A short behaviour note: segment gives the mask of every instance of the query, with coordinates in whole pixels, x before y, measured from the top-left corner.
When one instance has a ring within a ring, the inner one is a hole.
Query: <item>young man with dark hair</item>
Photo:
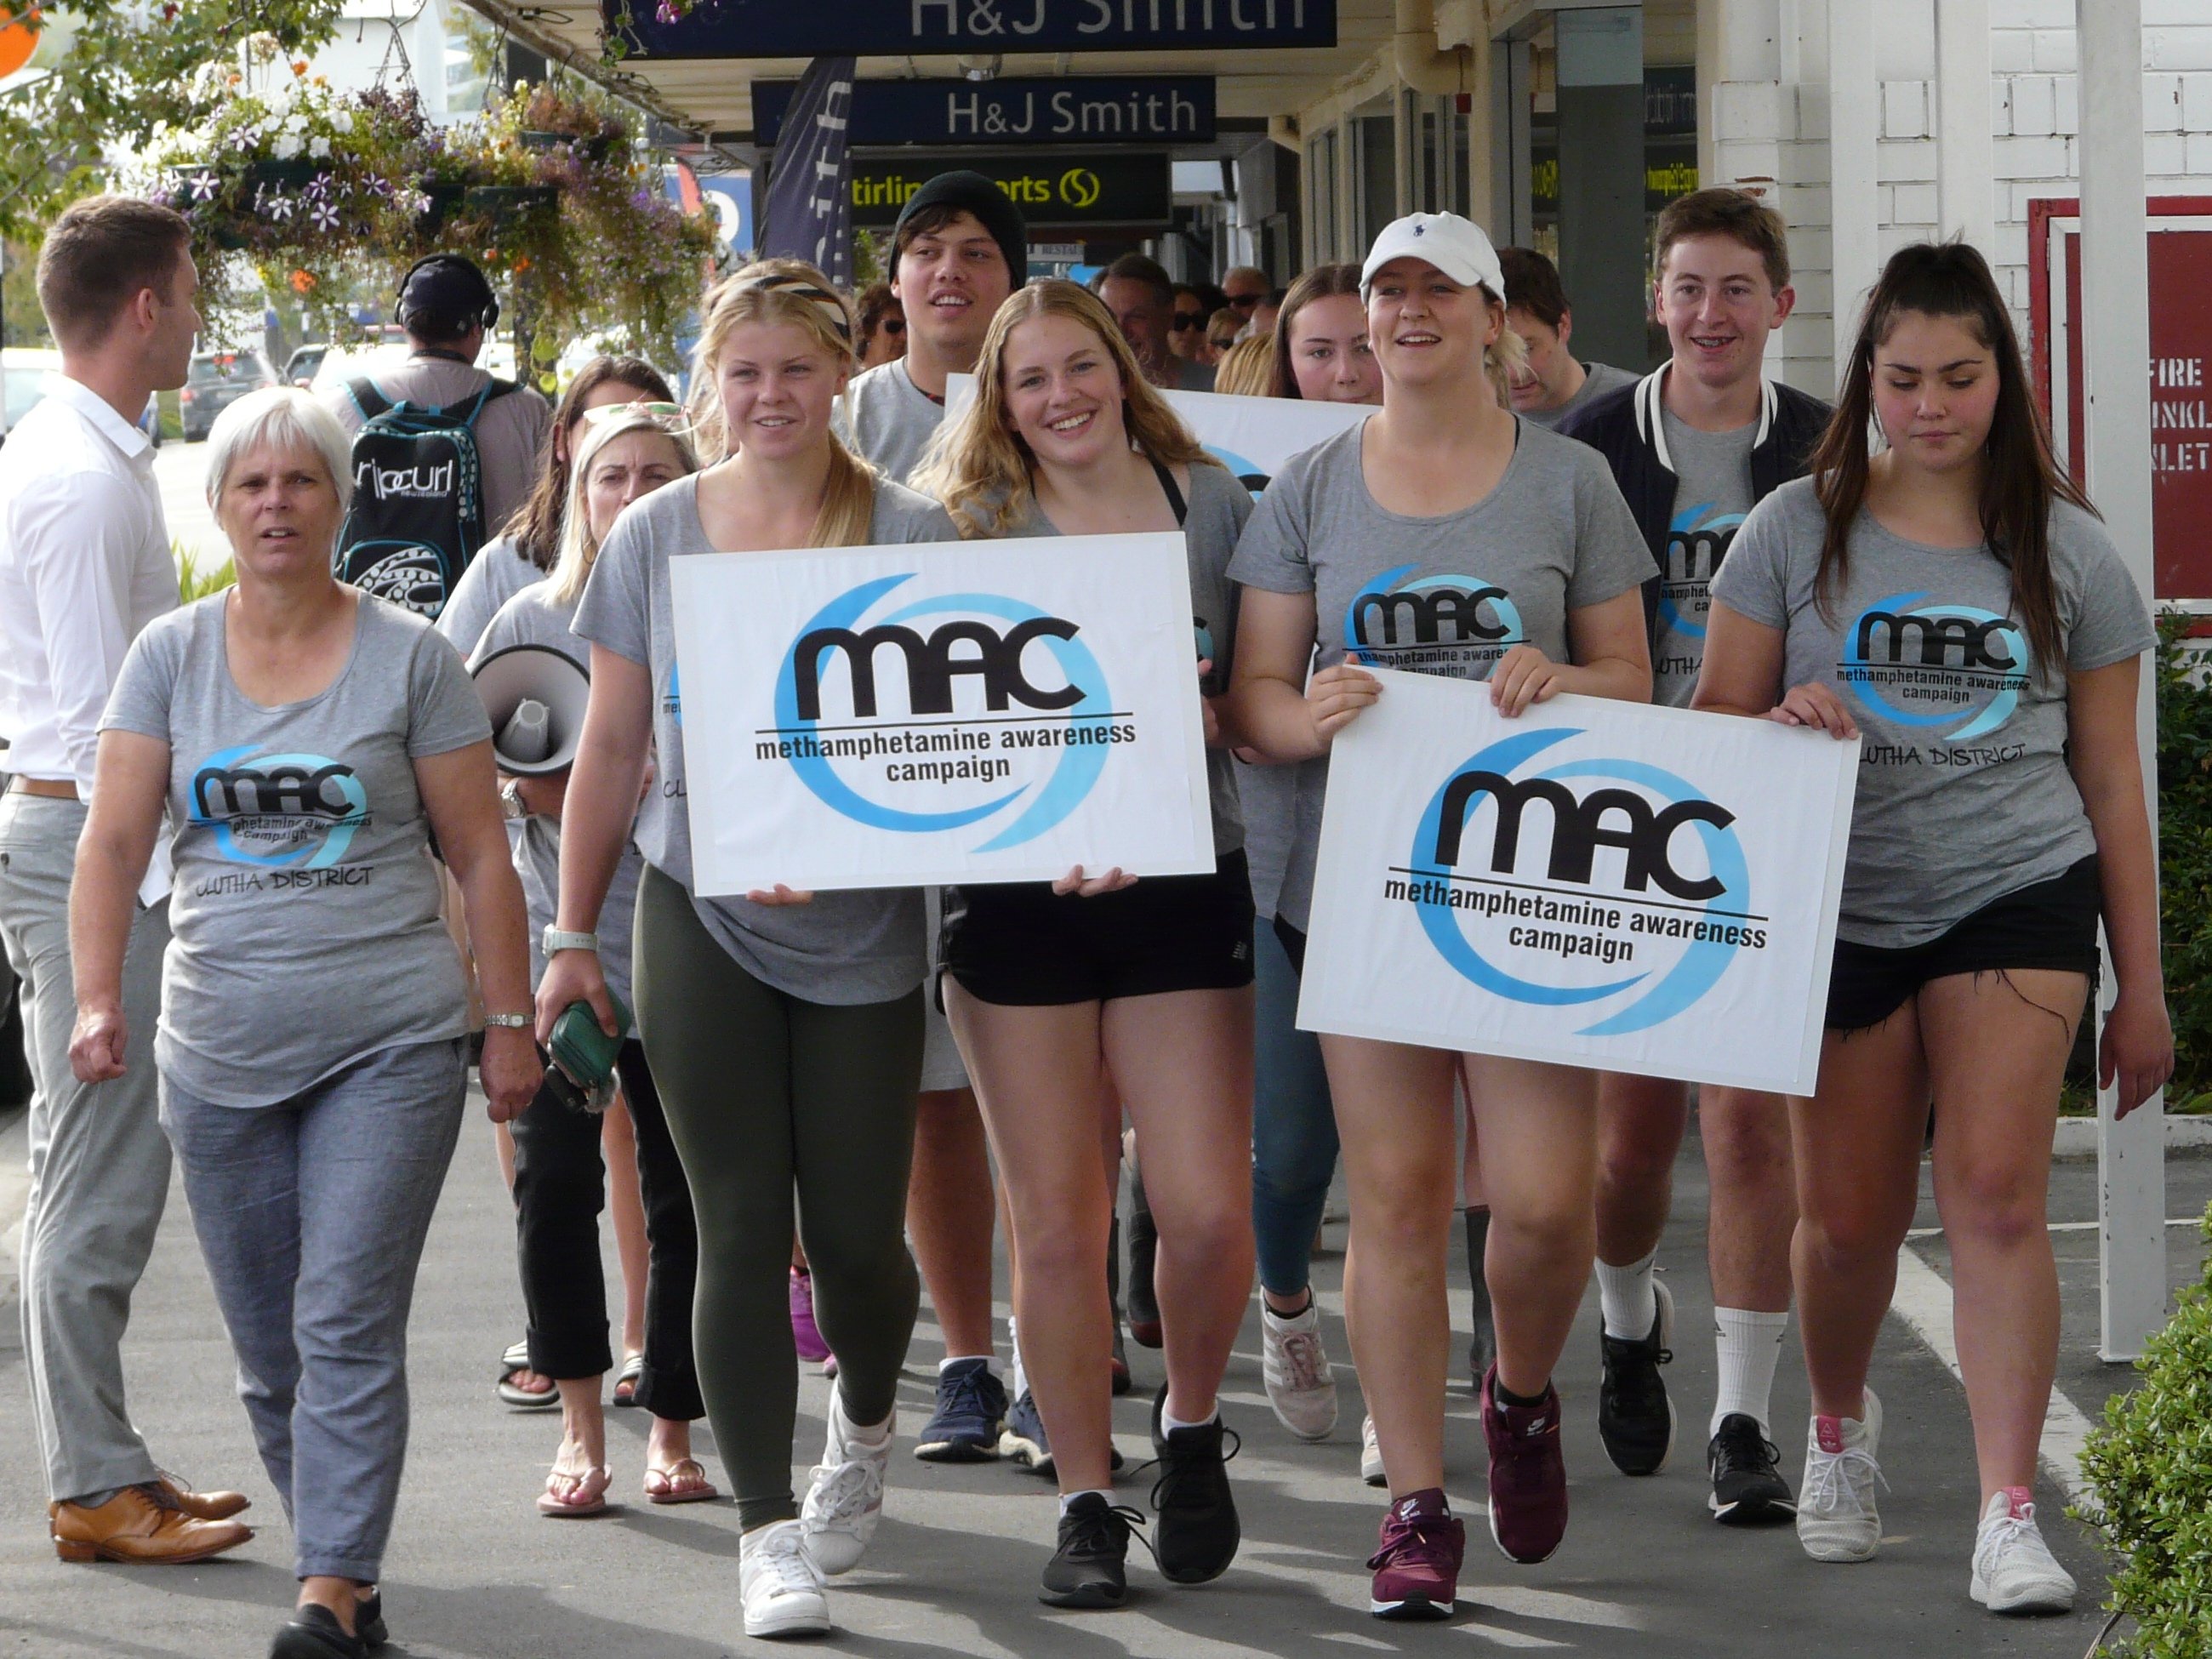
[[[930,1008],[908,1201],[907,1231],[945,1339],[934,1413],[918,1437],[916,1455],[930,1461],[969,1462],[998,1456],[1002,1432],[1015,1434],[1018,1445],[1044,1443],[1032,1403],[1012,1400],[1000,1372],[993,1333],[992,1262],[995,1201],[982,1119],[945,1017]],[[837,430],[857,452],[897,482],[905,483],[944,418],[947,378],[973,372],[991,319],[1027,271],[1026,229],[1018,210],[991,179],[971,171],[955,171],[929,179],[906,203],[891,233],[890,285],[907,319],[907,354],[856,376],[841,404]],[[1027,1419],[1009,1429],[1009,1407],[1026,1407]],[[931,894],[933,951],[937,896]]]
[[[1510,392],[1516,414],[1552,428],[1607,392],[1635,383],[1637,374],[1605,363],[1578,362],[1569,349],[1572,329],[1571,310],[1555,264],[1539,251],[1510,246],[1498,252],[1506,289],[1507,324],[1527,346],[1527,364],[1514,375]]]
[[[397,298],[397,316],[411,349],[405,364],[371,377],[377,390],[390,400],[432,408],[464,407],[495,378],[477,365],[498,307],[493,289],[480,267],[462,255],[447,254],[423,259],[410,272]],[[550,405],[536,390],[526,386],[485,401],[472,428],[482,472],[483,530],[488,540],[524,505],[536,481],[551,421]],[[347,389],[341,388],[329,404],[348,434],[357,432],[368,417]]]
[[[0,942],[21,983],[26,1040],[35,1085],[28,1125],[32,1168],[20,1273],[26,1362],[50,1498],[50,1534],[64,1561],[196,1562],[248,1540],[252,1530],[232,1518],[248,1504],[237,1492],[192,1493],[161,1474],[126,1411],[119,1343],[166,1203],[172,1157],[159,1121],[152,1046],[168,930],[167,860],[159,857],[140,890],[123,970],[124,1009],[135,1040],[125,1073],[101,1084],[79,1082],[69,1054],[76,1012],[68,903],[77,841],[88,815],[100,718],[124,657],[140,629],[178,605],[177,580],[149,441],[136,422],[154,392],[182,386],[199,324],[188,225],[169,209],[129,198],[100,196],[73,204],[46,234],[36,272],[40,300],[64,362],[0,453],[0,734],[9,738],[8,791],[0,799]]]
[[[1162,266],[1145,255],[1129,252],[1116,258],[1093,278],[1091,288],[1115,319],[1146,377],[1155,386],[1170,390],[1212,391],[1214,370],[1204,362],[1176,355],[1170,348],[1175,303],[1175,286]]]
[[[1679,198],[1663,210],[1656,228],[1654,312],[1669,336],[1670,361],[1634,384],[1601,397],[1564,421],[1559,429],[1600,449],[1644,531],[1657,568],[1646,590],[1656,703],[1686,707],[1701,669],[1711,584],[1745,514],[1775,488],[1801,475],[1830,413],[1826,404],[1763,376],[1764,348],[1793,306],[1784,224],[1773,210],[1735,189],[1709,189]],[[1784,1519],[1794,1506],[1771,1436],[1770,1391],[1788,1319],[1796,1207],[1788,1122],[1781,1097],[1706,1085],[1698,1091],[1699,1130],[1710,1180],[1708,1258],[1715,1307],[1720,1395],[1708,1425],[1709,1508],[1729,1524]],[[1672,1166],[1687,1122],[1688,1089],[1671,1080],[1607,1073],[1601,1078],[1596,1268],[1603,1316],[1599,1427],[1609,1456],[1627,1474],[1656,1474],[1671,1451],[1674,1414],[1660,1374],[1673,1339],[1673,1297],[1654,1274],[1655,1256],[1670,1210]]]

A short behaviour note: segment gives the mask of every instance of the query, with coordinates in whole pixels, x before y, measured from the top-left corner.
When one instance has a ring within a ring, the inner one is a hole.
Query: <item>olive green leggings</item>
[[[705,928],[682,885],[648,865],[636,908],[634,975],[640,1035],[691,1191],[700,1243],[694,1320],[696,1369],[708,1413],[747,1529],[796,1516],[791,1476],[799,1376],[787,1295],[796,1193],[799,1228],[813,1277],[817,1322],[839,1360],[838,1389],[849,1419],[866,1425],[890,1417],[918,1308],[918,1278],[902,1231],[923,1034],[921,990],[888,1002],[843,1006],[813,1003],[769,988],[737,963]]]

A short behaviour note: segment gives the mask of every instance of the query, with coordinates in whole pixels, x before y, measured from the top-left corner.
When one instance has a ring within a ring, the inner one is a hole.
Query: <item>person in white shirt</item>
[[[170,1148],[157,1120],[155,1069],[143,1050],[121,1076],[92,1085],[75,1080],[68,1052],[76,1002],[68,928],[68,891],[94,774],[98,726],[125,654],[140,629],[179,604],[179,586],[147,438],[135,423],[153,392],[182,386],[199,321],[186,222],[167,208],[116,197],[78,201],[49,230],[38,262],[38,294],[64,365],[0,452],[0,734],[9,738],[8,792],[0,799],[0,941],[21,986],[34,1093],[30,1109],[31,1182],[21,1268],[25,1357],[49,1491],[51,1535],[65,1561],[193,1562],[246,1541],[252,1531],[233,1518],[248,1502],[236,1492],[194,1493],[161,1474],[126,1411],[119,1350],[131,1295],[149,1258],[169,1185]],[[123,974],[124,1005],[135,1030],[153,1030],[168,930],[166,864],[141,886]]]

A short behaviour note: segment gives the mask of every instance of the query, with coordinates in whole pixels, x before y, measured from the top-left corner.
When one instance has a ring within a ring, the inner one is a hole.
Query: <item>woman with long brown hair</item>
[[[1706,657],[1693,705],[1863,740],[1816,1096],[1790,1102],[1800,1212],[1793,1263],[1813,1403],[1797,1531],[1814,1559],[1857,1562],[1875,1554],[1881,1407],[1865,1379],[1916,1202],[1921,1151],[1933,1111],[1935,1195],[1954,1265],[1956,1341],[1975,1434],[1983,1501],[1968,1589],[1991,1612],[2063,1611],[2075,1587],[2040,1539],[2031,1492],[2056,1361],[2060,1295],[2045,1220],[2050,1149],[2063,1073],[2096,973],[2100,917],[2120,987],[2100,1044],[2100,1070],[2128,1113],[2170,1075],[2174,1051],[2158,954],[2157,885],[2135,726],[2141,659],[2154,641],[2145,605],[2087,500],[2056,465],[2030,393],[2008,313],[1980,253],[1957,243],[1908,246],[1892,258],[1869,299],[1834,413],[1805,479],[1782,486],[1748,515],[1715,583]],[[1870,422],[1886,443],[1869,453]]]
[[[1109,1607],[1124,1600],[1127,1516],[1112,1504],[1109,1371],[1113,1320],[1101,1264],[1115,1204],[1101,1133],[1119,1130],[1119,1103],[1133,1124],[1158,1239],[1153,1273],[1168,1379],[1154,1404],[1156,1556],[1171,1582],[1204,1583],[1227,1570],[1240,1540],[1216,1395],[1249,1292],[1253,1248],[1249,1194],[1253,1037],[1252,905],[1233,775],[1208,696],[1206,722],[1216,871],[1207,875],[1146,878],[1075,867],[1057,883],[957,887],[948,895],[943,942],[946,1007],[977,1091],[1007,1199],[1022,1364],[1049,1442],[1062,1500],[1057,1551],[1044,1572],[1041,1598],[1052,1606]],[[1001,306],[982,344],[972,408],[940,432],[937,453],[916,480],[943,500],[964,534],[980,538],[1183,531],[1188,549],[1197,667],[1209,695],[1224,684],[1236,619],[1226,566],[1252,505],[1248,490],[1202,449],[1151,386],[1105,306],[1076,283],[1052,279],[1023,289]]]
[[[623,512],[593,563],[573,627],[592,644],[590,698],[563,817],[558,910],[537,1004],[540,1037],[580,999],[617,1035],[595,930],[653,750],[657,770],[636,833],[645,860],[636,902],[633,971],[641,1037],[692,1194],[699,1243],[694,1338],[700,1387],[738,1500],[744,1626],[750,1636],[817,1634],[830,1628],[823,1579],[856,1565],[879,1520],[900,1375],[918,1305],[918,1282],[902,1228],[922,1041],[923,907],[914,889],[808,894],[779,885],[731,899],[694,891],[669,571],[673,560],[703,554],[951,540],[955,532],[940,507],[872,472],[830,430],[831,410],[854,369],[856,329],[849,307],[813,266],[771,259],[746,265],[714,292],[696,355],[695,397],[707,470],[668,483]],[[798,1376],[787,1294],[796,1191],[821,1328],[840,1360],[825,1448],[800,1510],[790,1483]]]
[[[1269,396],[1374,404],[1382,401],[1382,377],[1368,337],[1366,308],[1361,296],[1358,266],[1346,262],[1317,265],[1301,275],[1290,287],[1272,332],[1272,382]]]

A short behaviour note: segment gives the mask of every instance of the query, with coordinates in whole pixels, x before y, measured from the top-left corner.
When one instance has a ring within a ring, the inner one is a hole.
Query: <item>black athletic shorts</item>
[[[1125,890],[1090,898],[1054,894],[1048,884],[992,884],[946,890],[940,961],[963,989],[983,1002],[1015,1006],[1056,1006],[1196,989],[1238,988],[1252,983],[1255,910],[1245,854],[1241,849],[1221,856],[1211,875],[1144,878]]]
[[[2099,968],[2097,933],[2101,902],[2098,860],[2093,854],[2059,875],[2003,896],[1968,915],[1932,941],[1906,948],[1881,948],[1839,939],[1836,942],[1825,1024],[1832,1030],[1855,1031],[1878,1024],[1913,997],[1923,985],[1938,978],[2008,969],[2051,969],[2085,973],[2094,981]]]

